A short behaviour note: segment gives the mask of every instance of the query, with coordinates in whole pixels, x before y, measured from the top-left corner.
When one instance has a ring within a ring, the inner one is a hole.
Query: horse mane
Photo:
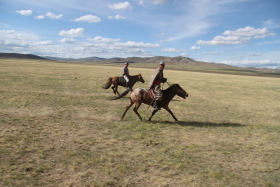
[[[168,90],[172,88],[176,85],[178,86],[178,84],[170,84],[172,85],[168,85],[170,86],[164,90]]]
[[[130,75],[130,77],[138,77],[140,75],[138,74],[136,75]]]

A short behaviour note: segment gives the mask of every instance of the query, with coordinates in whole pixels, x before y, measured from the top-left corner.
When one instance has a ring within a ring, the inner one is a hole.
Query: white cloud
[[[32,44],[37,45],[52,45],[53,43],[53,41],[38,41],[40,42],[35,42]]]
[[[158,48],[161,46],[158,44],[154,44],[139,42],[127,41],[129,42],[123,43],[118,43],[115,45],[125,47],[140,48]]]
[[[114,15],[116,16],[108,16],[108,19],[112,19],[121,20],[128,19],[126,17],[118,15]]]
[[[220,53],[216,52],[203,52],[203,54],[208,55],[220,55]]]
[[[45,53],[47,48],[53,48],[53,41],[47,40],[49,41],[41,41],[39,37],[33,34],[28,33],[26,32],[11,30],[0,30],[0,51],[5,52],[26,53],[30,54],[34,54]]]
[[[262,68],[279,69],[280,67],[280,62],[269,60],[271,59],[268,59],[264,60],[258,60],[260,61],[252,60],[235,61],[230,61],[228,60],[222,61],[222,63],[235,66],[244,67],[253,67]]]
[[[189,49],[194,50],[199,50],[201,48],[197,46],[193,46]]]
[[[5,52],[11,52],[32,54],[44,56],[52,56],[69,58],[70,57],[75,58],[79,58],[92,56],[96,56],[108,58],[119,56],[121,57],[138,56],[152,56],[149,52],[144,49],[149,48],[158,48],[161,46],[159,44],[155,44],[140,42],[129,41],[124,43],[119,42],[122,39],[117,39],[105,38],[98,36],[93,38],[87,39],[87,41],[76,42],[72,37],[80,35],[84,33],[84,28],[78,28],[65,31],[61,31],[59,35],[66,36],[66,37],[60,40],[60,43],[54,43],[51,41],[41,41],[39,36],[25,32],[21,32],[13,30],[0,30],[0,51]],[[71,45],[65,45],[68,43],[74,43]]]
[[[166,3],[168,1],[166,0],[150,0],[155,4],[161,4],[161,5]]]
[[[242,44],[247,44],[249,40],[253,39],[251,38],[257,39],[264,38],[269,36],[273,36],[277,35],[274,33],[272,33],[266,28],[259,29],[261,28],[256,29],[253,27],[248,27],[250,26],[244,28],[240,28],[234,31],[228,30],[227,30],[221,34],[226,35],[228,36],[217,36],[213,39],[209,41],[198,40],[196,43],[198,44],[205,45],[223,45]]]
[[[17,10],[16,13],[20,13],[19,14],[27,16],[27,15],[31,15],[32,14],[32,10]]]
[[[262,56],[262,53],[254,53],[249,56]]]
[[[274,41],[270,41],[257,43],[257,45],[263,45],[276,44],[280,43],[280,40],[276,40]]]
[[[223,45],[240,44],[244,44],[248,43],[248,40],[250,40],[250,37],[244,38],[237,36],[216,36],[215,38],[210,41],[206,41],[200,40],[197,41],[196,44],[205,45]]]
[[[264,25],[266,26],[270,26],[274,24],[274,21],[272,19],[268,19],[270,20],[264,21]]]
[[[144,43],[142,42],[137,42],[129,41],[125,43],[117,42],[116,41],[121,39],[115,39],[103,38],[99,36],[91,39],[87,39],[90,41],[95,41],[95,44],[91,43],[86,44],[80,48],[78,49],[80,50],[90,52],[88,51],[102,53],[111,56],[118,56],[121,54],[123,55],[121,56],[138,55],[143,56],[148,55],[148,52],[144,49],[142,48],[158,48],[161,46],[157,44]]]
[[[165,52],[174,53],[183,52],[187,52],[187,50],[183,49],[167,48],[163,49],[160,51]]]
[[[119,43],[113,44],[107,44],[102,43],[98,44],[89,46],[80,46],[75,48],[75,52],[78,52],[84,55],[86,55],[90,54],[90,55],[94,54],[102,57],[102,56],[106,55],[106,57],[113,57],[120,56],[124,57],[133,56],[150,56],[150,55],[146,50],[139,48],[130,47],[124,46],[120,46]]]
[[[40,15],[35,17],[37,19],[44,19],[45,18],[44,15]]]
[[[62,14],[57,15],[51,12],[47,12],[46,16],[48,16],[50,18],[54,19],[58,19],[62,17],[64,15]]]
[[[104,38],[100,36],[95,36],[97,37],[86,39],[89,41],[93,42],[108,43],[114,43],[120,41],[120,39],[114,39],[108,38]]]
[[[254,39],[260,39],[265,38],[269,36],[274,36],[277,34],[273,33],[267,33],[269,34],[259,35],[254,36]]]
[[[104,55],[105,53],[108,57],[108,55],[112,57],[117,56],[146,56],[152,56],[143,48],[159,48],[160,46],[159,44],[155,44],[140,42],[129,41],[125,43],[117,42],[121,40],[119,39],[104,38],[100,36],[96,36],[98,37],[88,39],[88,41],[93,42],[95,43],[90,43],[86,44],[80,48],[78,48],[79,50],[90,52],[100,53],[100,55]]]
[[[187,56],[187,54],[185,53],[181,53],[180,57],[181,56]]]
[[[187,1],[179,0],[171,2],[177,6],[175,15],[168,15],[168,13],[162,14],[162,21],[160,20],[150,21],[159,28],[167,33],[169,38],[165,40],[169,41],[180,40],[184,38],[196,36],[209,33],[209,29],[215,26],[219,26],[225,18],[222,18],[230,14],[241,11],[233,7],[239,7],[243,5],[247,0],[213,0],[209,1],[205,0],[185,0]],[[257,39],[261,36],[256,36]],[[168,25],[166,22],[168,19]],[[222,19],[217,19],[219,17]]]
[[[95,36],[97,37],[87,39],[88,41],[93,43],[86,43],[81,46],[80,45],[77,49],[78,51],[83,53],[84,54],[88,53],[90,54],[94,53],[100,56],[106,55],[108,58],[108,56],[112,57],[119,56],[125,57],[132,56],[152,56],[149,52],[144,49],[147,48],[159,48],[160,46],[159,44],[155,44],[140,42],[129,41],[124,43],[120,42],[118,42],[122,39],[118,39],[104,38],[100,36]]]
[[[35,35],[23,32],[21,32],[13,30],[0,30],[0,44],[1,48],[0,49],[4,47],[4,48],[9,47],[26,47],[30,45],[35,42],[37,42],[40,40]]]
[[[86,15],[75,19],[74,21],[79,22],[80,21],[84,21],[90,23],[97,22],[101,22],[101,20],[98,16],[90,15]]]
[[[280,24],[275,22],[274,20],[270,19],[268,20],[263,22],[264,27],[270,28],[271,29],[275,29],[280,28]]]
[[[121,2],[114,4],[108,4],[108,6],[110,9],[123,10],[129,10],[133,7],[132,6],[129,2],[125,1],[127,2]]]
[[[64,38],[59,41],[62,43],[74,43],[76,40],[72,38]]]
[[[223,33],[221,34],[231,36],[252,37],[256,38],[255,39],[268,37],[269,36],[273,36],[277,35],[275,33],[271,33],[267,28],[260,28],[254,29],[256,28],[248,26],[244,28],[240,28],[234,31],[227,30]]]
[[[159,37],[161,37],[166,35],[166,33],[160,33],[156,35]]]
[[[84,31],[85,32],[84,28],[79,28],[75,29],[72,29],[67,31],[63,30],[59,32],[59,35],[69,37],[75,37],[83,35]]]
[[[164,13],[161,17],[161,20],[157,20],[150,23],[155,25],[166,33],[170,37],[164,40],[171,41],[180,40],[185,38],[192,37],[207,33],[209,28],[216,26],[217,23],[214,23],[212,18],[215,16],[220,15],[225,13],[227,9],[227,4],[221,4],[219,0],[214,0],[210,1],[204,0],[190,0],[186,1],[182,1],[172,2],[177,5],[176,11],[177,13],[172,15]],[[163,3],[166,1],[153,1],[159,3]]]
[[[139,5],[143,5],[144,3],[144,1],[143,0],[139,0],[138,3]]]

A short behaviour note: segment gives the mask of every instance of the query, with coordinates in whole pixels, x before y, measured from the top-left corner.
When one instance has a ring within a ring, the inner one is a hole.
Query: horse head
[[[185,99],[186,99],[187,96],[188,98],[188,93],[182,88],[181,88],[179,84],[173,84],[175,85],[171,85],[175,88],[176,94],[177,95],[182,98]]]
[[[139,72],[138,78],[140,82],[145,83],[145,82],[141,74]]]

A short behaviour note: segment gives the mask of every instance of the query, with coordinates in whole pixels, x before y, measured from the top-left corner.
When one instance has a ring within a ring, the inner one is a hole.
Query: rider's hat
[[[125,62],[125,65],[129,65],[129,62]]]
[[[163,62],[158,63],[161,65],[165,65],[165,62],[161,61]]]

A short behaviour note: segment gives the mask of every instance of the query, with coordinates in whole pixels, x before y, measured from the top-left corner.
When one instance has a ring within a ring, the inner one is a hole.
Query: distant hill
[[[44,60],[48,60],[48,59],[38,56],[30,54],[26,54],[10,53],[1,53],[0,51],[0,59],[11,58],[27,59],[31,59]]]
[[[78,59],[70,58],[63,58],[48,56],[44,56],[44,58],[52,60],[63,61],[90,61],[101,60],[105,60],[105,58],[93,57],[82,58]]]
[[[186,57],[177,56],[177,57],[157,56],[153,56],[155,57],[133,57],[121,58],[117,57],[113,58],[107,58],[92,57],[77,59],[64,59],[65,60],[70,61],[74,61],[78,63],[91,63],[89,62],[96,63],[100,63],[105,64],[105,63],[109,64],[120,63],[130,62],[129,63],[150,64],[157,64],[162,61],[163,61],[167,64],[172,65],[176,65],[203,66],[216,66],[228,68],[238,68],[238,67],[227,65],[226,64],[208,63],[200,61],[197,61],[193,59]],[[55,58],[51,58],[49,59],[53,59]],[[64,60],[62,59],[60,59],[60,60]]]
[[[224,64],[212,63],[197,61],[193,59],[186,57],[179,56],[175,57],[160,56],[148,57],[135,57],[121,58],[117,57],[113,58],[108,58],[90,57],[78,59],[68,58],[60,58],[47,56],[43,57],[38,56],[30,54],[5,53],[4,53],[0,53],[0,59],[14,58],[21,59],[49,60],[53,60],[59,62],[69,63],[90,64],[106,64],[111,65],[118,64],[122,64],[126,62],[133,64],[133,67],[138,67],[153,68],[157,67],[159,62],[163,61],[168,65],[168,69],[191,71],[214,73],[231,74],[238,75],[261,76],[276,77],[280,77],[280,70],[276,69],[256,68],[251,67],[247,68],[243,68]]]
[[[208,63],[200,61],[197,61],[193,59],[186,57],[179,56],[175,57],[157,56],[154,57],[144,57],[146,58],[135,57],[121,58],[107,59],[106,61],[113,63],[122,63],[126,62],[135,63],[150,63],[148,64],[154,63],[158,64],[159,62],[163,61],[167,64],[178,65],[188,65],[213,66],[217,66],[222,67],[220,66],[227,67],[231,67],[233,68],[235,66],[225,65],[227,64]]]

